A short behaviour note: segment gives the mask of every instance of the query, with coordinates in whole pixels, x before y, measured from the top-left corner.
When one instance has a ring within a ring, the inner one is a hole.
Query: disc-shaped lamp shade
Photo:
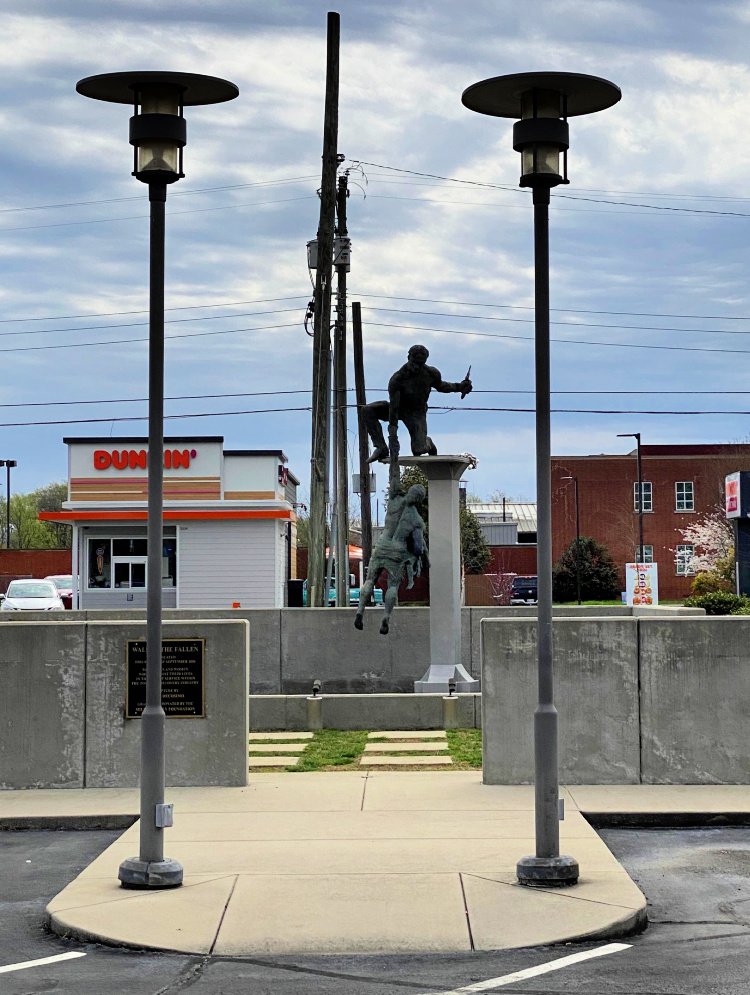
[[[185,106],[204,105],[228,101],[238,96],[239,90],[234,83],[215,77],[186,73],[146,71],[101,74],[80,80],[76,87],[77,92],[94,99],[134,105],[134,114],[130,120],[130,142],[135,148],[134,175],[145,182],[157,181],[170,183],[185,175],[182,171],[182,150],[186,142],[186,126],[182,111]]]
[[[613,105],[621,99],[620,88],[605,79],[587,75],[556,72],[506,74],[478,82],[466,89],[462,95],[462,102],[467,108],[486,115],[519,119],[514,127],[513,146],[522,156],[521,186],[551,186],[567,182],[568,117],[592,113]],[[563,168],[560,170],[560,153],[563,153]]]

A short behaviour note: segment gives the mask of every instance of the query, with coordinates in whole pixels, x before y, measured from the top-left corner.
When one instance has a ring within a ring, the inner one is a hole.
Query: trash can
[[[304,607],[303,592],[304,580],[298,579],[289,579],[287,582],[287,607]]]

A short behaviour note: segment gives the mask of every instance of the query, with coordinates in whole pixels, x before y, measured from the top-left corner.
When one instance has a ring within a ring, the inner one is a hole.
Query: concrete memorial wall
[[[642,713],[642,779],[644,783],[750,783],[750,617],[729,616],[663,621],[644,620],[639,624]]]
[[[639,775],[637,620],[633,618],[596,618],[584,620],[566,618],[554,620],[555,701],[559,714],[559,774],[562,783],[638,783]],[[528,783],[534,780],[533,716],[537,699],[537,642],[536,619],[487,620],[482,623],[483,669],[482,727],[485,783]]]
[[[131,621],[33,622],[6,622],[0,626],[0,675],[4,692],[0,697],[0,787],[134,787],[140,782],[140,718],[126,718],[128,644],[137,644],[145,638],[145,622]],[[185,640],[187,657],[174,659],[171,701],[178,714],[167,718],[165,760],[167,785],[246,785],[249,672],[249,624],[245,619],[165,621],[163,640]],[[130,683],[131,710],[143,685],[136,667]],[[184,664],[197,662],[194,643],[202,645],[203,671],[199,677]]]
[[[555,704],[559,713],[559,770],[561,783],[620,783],[673,784],[750,783],[750,617],[653,617],[560,619],[553,620]],[[533,718],[537,697],[536,619],[482,620],[482,710],[484,781],[492,784],[533,782]]]

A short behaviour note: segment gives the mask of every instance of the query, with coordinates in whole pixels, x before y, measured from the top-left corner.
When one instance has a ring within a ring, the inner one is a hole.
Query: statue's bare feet
[[[379,630],[380,634],[389,634],[389,622],[387,618],[383,618]]]
[[[378,446],[366,462],[371,463],[378,461],[387,462],[389,458],[389,450],[387,446]]]
[[[363,617],[359,612],[355,616],[354,624],[356,629],[361,630],[363,629]]]

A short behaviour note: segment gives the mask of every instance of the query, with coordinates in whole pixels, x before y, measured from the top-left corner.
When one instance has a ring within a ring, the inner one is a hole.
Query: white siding
[[[279,581],[278,576],[277,532],[279,525],[278,520],[192,522],[179,528],[179,547],[178,560],[180,608],[231,608],[234,601],[244,607],[281,607],[283,603],[278,600]]]

